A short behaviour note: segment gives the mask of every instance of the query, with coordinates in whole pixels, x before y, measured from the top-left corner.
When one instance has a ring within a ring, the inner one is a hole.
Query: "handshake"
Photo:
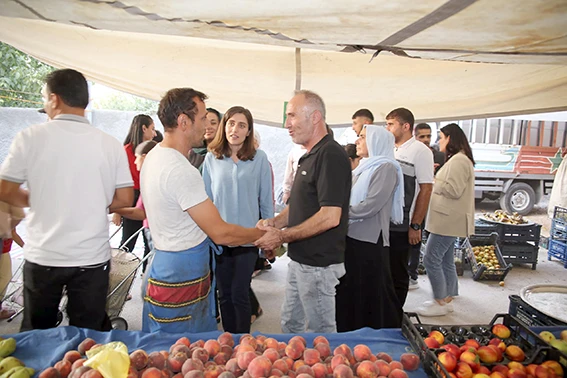
[[[256,246],[264,251],[264,253],[268,259],[275,258],[276,252],[281,245],[285,242],[284,238],[283,231],[275,227],[274,219],[260,219],[255,227],[266,232],[262,237],[254,242],[255,246]]]

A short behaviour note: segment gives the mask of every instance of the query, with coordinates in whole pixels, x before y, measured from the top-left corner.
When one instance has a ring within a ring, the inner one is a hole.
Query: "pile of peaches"
[[[445,344],[446,340],[442,332],[433,329],[424,340],[429,348],[434,350],[439,362],[449,374],[449,377],[458,378],[541,378],[564,377],[563,366],[559,362],[551,360],[538,364],[527,364],[526,354],[520,346],[505,341],[511,337],[511,329],[503,324],[494,324],[490,331],[493,336],[484,346],[476,339],[472,338],[467,340],[461,346],[451,343]]]
[[[327,339],[322,336],[315,337],[312,347],[308,347],[305,339],[300,336],[294,336],[286,343],[262,335],[254,336],[247,334],[240,337],[237,346],[231,333],[223,333],[217,339],[201,340],[192,342],[186,337],[179,338],[167,351],[156,351],[149,353],[141,349],[130,352],[130,365],[127,378],[259,378],[263,377],[277,378],[281,377],[290,378],[383,378],[408,378],[407,371],[418,370],[421,361],[415,353],[403,353],[398,361],[394,361],[391,356],[383,352],[374,355],[370,348],[362,343],[352,349],[344,343],[332,349]],[[85,359],[82,355],[96,344],[93,339],[85,339],[79,346],[79,351],[68,351],[63,360],[40,373],[39,378],[103,378],[99,372],[84,365]]]

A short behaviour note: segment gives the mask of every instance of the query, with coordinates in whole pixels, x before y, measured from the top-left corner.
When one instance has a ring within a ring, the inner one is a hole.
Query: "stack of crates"
[[[477,219],[475,222],[475,235],[488,235],[494,232],[498,233],[500,242],[499,243],[500,250],[505,261],[512,264],[531,264],[533,270],[536,270],[539,247],[541,228],[540,224],[521,225],[503,224],[490,223]]]
[[[565,268],[567,268],[567,209],[562,207],[556,206],[554,210],[554,216],[552,222],[548,247],[548,260],[555,258],[559,259],[563,263]]]

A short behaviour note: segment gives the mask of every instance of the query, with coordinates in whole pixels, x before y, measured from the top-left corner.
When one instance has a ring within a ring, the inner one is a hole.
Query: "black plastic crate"
[[[533,363],[538,364],[548,360],[560,361],[559,354],[547,345],[540,337],[517,318],[508,314],[497,314],[488,325],[453,325],[443,326],[422,324],[417,314],[408,312],[404,317],[402,325],[402,332],[409,341],[410,345],[423,361],[424,368],[429,377],[450,378],[449,373],[439,361],[436,355],[444,349],[429,349],[423,339],[433,330],[437,330],[455,335],[462,334],[465,341],[469,338],[477,339],[481,345],[486,345],[491,337],[497,337],[490,331],[495,324],[504,324],[511,330],[511,337],[502,341],[508,344],[512,343],[521,347],[525,354],[526,358],[521,364],[526,365]],[[503,361],[496,364],[508,364],[505,356]],[[417,323],[412,323],[412,318],[416,319]],[[454,344],[461,346],[464,342]],[[488,367],[493,365],[481,364]]]
[[[532,270],[536,270],[539,249],[538,245],[534,245],[534,243],[524,242],[522,243],[501,243],[501,252],[504,259],[507,263],[516,264],[532,264]]]
[[[567,208],[559,207],[561,206],[556,206],[554,210],[554,212],[553,219],[557,219],[567,222]]]
[[[486,222],[476,218],[475,223],[475,230],[474,234],[477,235],[489,235],[494,232],[499,233],[499,228],[500,228],[498,224]]]
[[[556,240],[550,240],[548,247],[548,260],[555,258],[559,259],[564,265],[564,268],[567,268],[567,242],[563,242]]]
[[[533,242],[538,246],[541,232],[542,224],[522,225],[514,225],[502,224],[499,233],[500,239],[502,243],[513,242]]]
[[[523,300],[517,295],[510,295],[509,298],[510,302],[509,307],[509,314],[516,317],[530,327],[543,326],[567,326],[567,323],[560,321],[545,314],[534,308]]]
[[[464,241],[463,245],[464,245],[466,251],[466,255],[471,266],[471,270],[473,274],[473,278],[475,281],[482,280],[490,280],[503,281],[508,273],[511,269],[512,265],[507,263],[504,259],[500,250],[499,243],[499,237],[497,233],[493,233],[490,235],[472,235]],[[491,245],[495,246],[495,252],[500,268],[487,269],[489,268],[483,264],[477,263],[472,247],[484,246],[487,245]]]

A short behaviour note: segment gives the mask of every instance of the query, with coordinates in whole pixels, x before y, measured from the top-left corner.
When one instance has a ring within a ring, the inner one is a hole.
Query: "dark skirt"
[[[389,248],[383,246],[382,235],[376,244],[361,241],[347,237],[346,241],[345,262],[346,274],[341,278],[336,290],[336,309],[337,331],[342,332],[350,331],[366,327],[377,329],[384,328],[400,328],[403,314],[398,303],[390,270],[389,257]]]

